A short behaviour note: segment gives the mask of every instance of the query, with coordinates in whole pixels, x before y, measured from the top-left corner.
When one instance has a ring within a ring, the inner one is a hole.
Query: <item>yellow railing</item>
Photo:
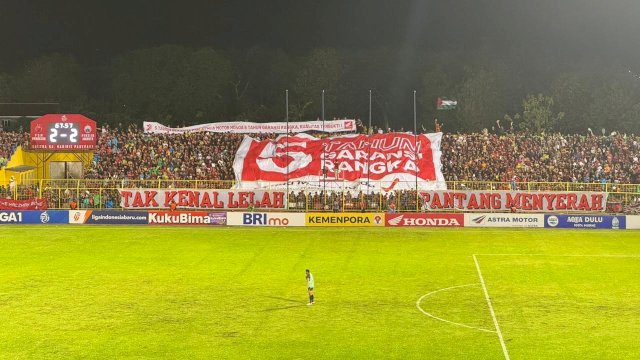
[[[75,179],[64,180],[42,179],[27,181],[18,186],[9,194],[7,188],[0,196],[10,197],[16,199],[26,199],[36,197],[43,197],[47,199],[51,209],[68,209],[72,201],[76,202],[79,208],[88,208],[99,209],[110,208],[119,209],[120,197],[117,189],[230,189],[235,185],[235,181],[207,180],[129,180]],[[422,211],[421,198],[414,190],[387,192],[381,190],[382,184],[374,182],[368,183],[369,187],[366,193],[351,189],[344,183],[333,182],[330,187],[317,186],[300,191],[289,191],[288,201],[290,210],[297,211],[385,211],[394,205],[398,211]],[[449,181],[446,187],[451,190],[510,190],[533,191],[583,191],[608,192],[609,201],[616,201],[626,205],[640,203],[640,184],[567,183],[563,182],[524,182],[520,183],[500,182],[467,182]],[[324,191],[330,188],[336,188],[340,190]]]

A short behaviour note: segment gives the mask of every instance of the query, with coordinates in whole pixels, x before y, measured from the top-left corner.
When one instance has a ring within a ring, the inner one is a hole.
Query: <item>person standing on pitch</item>
[[[308,290],[309,298],[309,303],[306,305],[313,305],[314,303],[314,278],[309,269],[306,269],[306,277]]]

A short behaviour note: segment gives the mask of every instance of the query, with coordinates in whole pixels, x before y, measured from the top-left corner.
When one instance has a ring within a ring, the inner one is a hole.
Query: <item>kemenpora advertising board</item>
[[[293,213],[271,212],[227,212],[227,225],[238,226],[305,226],[305,213]]]
[[[626,229],[626,216],[622,215],[559,215],[545,215],[545,227],[550,228],[564,228],[587,229]]]
[[[306,213],[305,220],[305,225],[315,227],[343,227],[376,226],[384,226],[384,214],[380,213]]]
[[[416,227],[463,227],[465,223],[465,219],[464,214],[434,213],[430,213],[426,214],[422,213],[387,213],[385,216],[385,226],[392,227],[403,227],[407,226]]]
[[[52,210],[48,211],[0,211],[0,224],[65,224],[69,222],[68,211],[61,211]]]
[[[152,225],[226,225],[227,221],[226,212],[192,211],[149,211],[148,216],[149,219],[148,223]]]
[[[148,213],[143,211],[126,211],[104,210],[70,210],[68,213],[68,222],[71,224],[136,224],[140,225],[144,224],[148,224]]]
[[[520,228],[524,227],[535,228],[544,228],[544,214],[520,214],[498,213],[465,213],[465,227],[516,227]]]

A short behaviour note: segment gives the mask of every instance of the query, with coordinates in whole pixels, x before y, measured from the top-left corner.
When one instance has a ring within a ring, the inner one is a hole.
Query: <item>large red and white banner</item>
[[[247,136],[238,148],[233,166],[238,188],[247,189],[320,189],[335,190],[339,189],[362,190],[382,190],[386,192],[398,189],[412,189],[429,190],[447,189],[441,170],[441,156],[440,145],[442,133],[414,135],[409,133],[387,133],[370,135],[350,135],[328,138],[316,138],[307,134],[300,134],[293,136],[282,135],[275,140],[257,140]]]
[[[121,200],[120,206],[125,209],[169,209],[174,202],[177,209],[246,209],[251,207],[257,208],[281,209],[285,208],[285,196],[284,192],[222,190],[173,189],[119,189]]]
[[[25,210],[47,210],[47,203],[45,199],[38,198],[23,200],[15,200],[0,198],[0,210],[14,210],[18,211]]]
[[[475,211],[499,210],[540,212],[567,211],[604,211],[606,207],[607,193],[601,192],[537,192],[515,191],[428,191],[421,194],[425,210],[452,210]]]
[[[237,134],[263,133],[274,133],[278,134],[295,133],[313,131],[332,133],[339,132],[351,132],[356,131],[356,122],[352,119],[324,121],[316,121],[294,122],[276,122],[264,123],[242,122],[225,122],[202,124],[180,128],[172,128],[156,122],[144,122],[143,127],[145,133],[166,134],[181,134],[189,132],[239,133]]]

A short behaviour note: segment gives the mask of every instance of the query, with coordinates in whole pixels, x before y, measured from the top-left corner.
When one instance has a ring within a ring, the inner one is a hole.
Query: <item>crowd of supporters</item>
[[[616,183],[634,184],[640,182],[640,136],[616,134],[610,136],[546,134],[538,135],[519,133],[494,134],[483,132],[467,134],[444,134],[442,142],[442,172],[447,181],[551,182]],[[155,134],[146,134],[135,125],[113,128],[105,126],[102,130],[91,167],[85,171],[85,177],[92,179],[165,180],[235,180],[232,166],[236,150],[244,136],[239,134],[201,133],[161,135]],[[17,146],[28,142],[28,133],[0,132],[0,167],[6,162]],[[272,134],[261,137],[276,137]]]
[[[4,167],[8,162],[11,156],[14,152],[17,147],[28,144],[29,138],[29,133],[9,132],[0,131],[0,168]]]
[[[556,182],[581,182],[638,183],[640,179],[640,136],[617,134],[613,136],[569,135],[556,134],[536,135],[517,133],[497,135],[484,132],[469,134],[445,134],[442,143],[442,172],[447,181]],[[235,180],[232,166],[235,153],[243,135],[211,133],[197,133],[178,135],[155,135],[145,134],[134,126],[122,130],[105,128],[99,140],[99,146],[92,167],[87,173],[89,178],[142,179]]]
[[[89,178],[126,179],[148,180],[155,179],[214,180],[233,179],[232,163],[242,135],[205,133],[175,134],[168,135],[146,134],[139,130],[135,124],[125,128],[110,128],[105,125],[99,138],[98,147],[92,165],[85,175]]]
[[[610,136],[547,134],[536,135],[517,133],[503,134],[475,133],[445,135],[442,144],[442,172],[447,180],[476,181],[529,182],[554,182],[613,183],[636,184],[640,179],[640,136],[615,134]]]

